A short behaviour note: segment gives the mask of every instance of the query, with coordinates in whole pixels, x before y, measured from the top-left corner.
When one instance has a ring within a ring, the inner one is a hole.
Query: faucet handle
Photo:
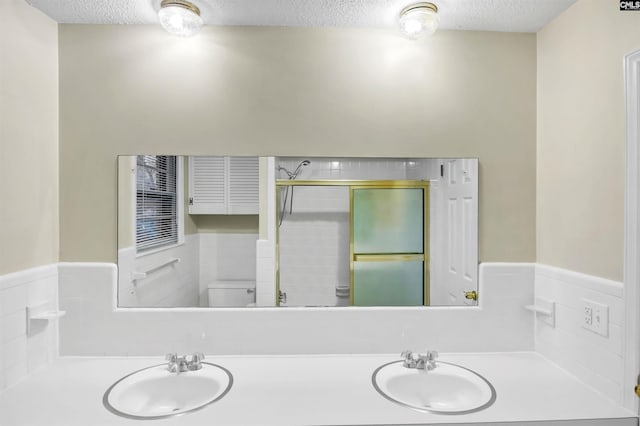
[[[439,355],[437,351],[433,351],[427,350],[424,356],[425,362],[426,360],[426,364],[425,366],[427,370],[432,370],[436,368],[436,359]]]
[[[198,370],[202,368],[201,362],[205,357],[203,353],[199,352],[196,352],[192,354],[191,360],[189,363],[189,370]]]
[[[168,361],[167,369],[171,372],[176,372],[178,369],[177,365],[178,359],[177,353],[169,353],[165,355],[165,360]]]
[[[415,360],[413,352],[409,350],[404,350],[401,354],[403,365],[404,367],[409,368],[415,368],[416,364],[416,360]]]
[[[426,353],[427,359],[430,361],[434,361],[439,355],[437,351],[433,351],[427,350]]]

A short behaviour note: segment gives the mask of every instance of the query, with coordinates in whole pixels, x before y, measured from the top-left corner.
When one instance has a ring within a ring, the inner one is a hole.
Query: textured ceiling
[[[396,25],[397,17],[402,8],[418,1],[404,0],[191,0],[201,8],[205,22],[210,25],[294,26],[320,27],[318,26],[389,28]],[[440,28],[445,29],[520,32],[536,32],[577,0],[432,0],[440,9]],[[123,24],[153,24],[157,22],[157,10],[161,0],[25,0],[60,23]]]

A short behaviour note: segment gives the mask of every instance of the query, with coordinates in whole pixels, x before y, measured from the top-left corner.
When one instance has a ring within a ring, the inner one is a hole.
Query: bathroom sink
[[[496,398],[495,389],[486,379],[469,369],[453,364],[439,361],[435,363],[435,368],[429,371],[404,367],[402,361],[395,361],[383,365],[374,371],[372,378],[374,388],[384,397],[398,404],[418,410],[443,414],[466,414],[482,410],[492,405]]]
[[[223,398],[231,388],[233,381],[233,377],[229,371],[222,367],[214,364],[202,362],[199,371],[170,372],[165,364],[158,365],[139,370],[124,377],[112,385],[104,394],[103,403],[108,410],[117,415],[133,419],[157,419],[180,415],[200,409]]]

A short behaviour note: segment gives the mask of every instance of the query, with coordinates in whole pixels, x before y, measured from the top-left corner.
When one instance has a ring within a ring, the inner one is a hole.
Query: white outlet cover
[[[586,299],[582,299],[583,315],[582,327],[593,332],[601,335],[608,338],[609,330],[609,309],[608,305],[596,302]]]

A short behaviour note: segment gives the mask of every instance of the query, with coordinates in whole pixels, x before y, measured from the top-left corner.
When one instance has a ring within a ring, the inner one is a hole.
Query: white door
[[[478,275],[477,243],[478,235],[477,213],[478,201],[477,159],[449,159],[444,162],[443,188],[442,186],[444,204],[443,208],[444,236],[444,282],[450,305],[473,305],[477,302],[465,298],[465,292],[475,290],[477,291]]]
[[[640,380],[640,230],[640,117],[640,50],[625,56],[626,137],[625,227],[624,289],[625,312],[624,358],[624,376],[623,380],[624,398],[624,406],[635,413],[640,413],[639,402],[640,393],[634,393],[633,389]]]

